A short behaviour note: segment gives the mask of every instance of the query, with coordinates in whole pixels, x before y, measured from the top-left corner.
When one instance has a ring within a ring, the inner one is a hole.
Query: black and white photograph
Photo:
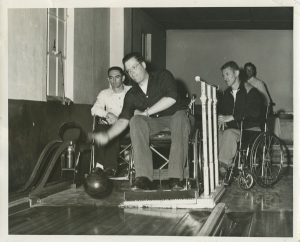
[[[243,239],[289,241],[300,241],[298,195],[299,171],[297,145],[299,89],[299,52],[300,0],[248,1],[176,1],[164,0],[141,3],[141,1],[22,1],[1,1],[0,24],[1,72],[1,156],[1,241],[106,240],[126,241],[159,240],[194,241]]]

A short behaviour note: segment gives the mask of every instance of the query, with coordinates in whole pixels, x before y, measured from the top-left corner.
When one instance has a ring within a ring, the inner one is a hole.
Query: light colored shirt
[[[124,85],[124,89],[122,92],[118,93],[114,92],[111,88],[105,89],[100,92],[97,97],[97,99],[91,110],[91,113],[93,116],[96,115],[100,117],[106,117],[107,113],[111,113],[117,116],[118,117],[121,112],[123,107],[123,103],[126,92],[132,87]]]
[[[264,98],[265,105],[266,103],[267,105],[270,101],[269,98],[265,85],[263,81],[255,77],[251,77],[247,82],[253,86],[258,89],[259,92],[263,94]]]
[[[232,94],[234,99],[234,104],[236,100],[236,95],[238,90],[232,90]]]
[[[140,85],[140,87],[145,94],[147,93],[148,81],[148,80],[144,83],[142,84],[144,85]]]

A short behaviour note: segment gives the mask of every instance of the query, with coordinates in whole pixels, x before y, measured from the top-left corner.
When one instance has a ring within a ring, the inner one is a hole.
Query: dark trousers
[[[119,137],[117,137],[112,140],[105,146],[95,146],[95,162],[102,164],[105,170],[107,168],[112,169],[117,169],[118,159],[120,150],[120,146]],[[103,131],[104,131],[110,128],[110,125],[101,124],[97,124],[95,130],[96,132]]]

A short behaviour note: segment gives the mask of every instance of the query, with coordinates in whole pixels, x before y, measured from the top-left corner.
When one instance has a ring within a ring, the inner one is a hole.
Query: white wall
[[[14,99],[37,100],[39,101],[46,100],[46,48],[47,26],[47,9],[9,9],[8,12],[8,99]]]
[[[111,8],[110,11],[110,67],[113,66],[119,66],[123,69],[122,59],[124,56],[124,8]]]
[[[47,9],[8,9],[8,99],[19,99],[39,101],[46,101],[46,67],[47,45]],[[74,44],[74,78],[73,82],[74,102],[81,104],[93,104],[99,91],[108,86],[106,78],[109,65],[110,44],[109,41],[109,8],[99,8],[81,9],[75,8],[75,15]]]
[[[293,47],[292,45],[293,35],[292,31],[286,30],[167,30],[167,40],[166,67],[174,74],[175,78],[182,80],[186,85],[191,93],[196,93],[198,98],[200,94],[199,84],[194,82],[194,76],[199,75],[211,83],[219,85],[223,89],[225,85],[222,79],[220,68],[224,63],[230,60],[234,60],[241,66],[250,61],[256,65],[259,78],[265,81],[276,104],[275,110],[283,109],[286,111],[293,111]]]

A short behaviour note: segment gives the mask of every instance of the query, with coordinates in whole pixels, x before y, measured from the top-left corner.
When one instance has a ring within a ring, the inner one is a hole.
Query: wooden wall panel
[[[40,154],[47,143],[54,139],[58,139],[58,131],[60,126],[65,122],[73,121],[78,123],[86,133],[92,130],[92,118],[90,112],[91,105],[72,104],[69,106],[64,106],[58,102],[45,102],[18,100],[9,100],[8,104],[9,138],[8,142],[9,146],[9,187],[10,191],[14,191],[24,185],[31,173],[37,161]]]
[[[107,76],[107,70],[109,67],[109,55],[110,51],[109,34],[110,36],[109,27],[110,27],[109,20],[109,8],[92,8],[90,9],[87,8],[83,9],[75,9],[74,50],[74,103],[91,104],[96,100],[96,97],[100,90],[108,87]]]

